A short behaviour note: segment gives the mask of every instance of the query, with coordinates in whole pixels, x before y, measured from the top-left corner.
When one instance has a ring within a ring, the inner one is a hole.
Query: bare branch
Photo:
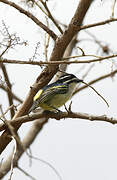
[[[69,25],[67,30],[58,38],[57,37],[56,42],[50,57],[50,61],[60,60],[62,58],[65,51],[68,45],[76,34],[78,33],[80,25],[81,25],[84,17],[93,0],[80,0],[79,4],[73,17]],[[22,116],[26,114],[30,108],[32,103],[33,98],[37,91],[44,86],[50,81],[57,71],[58,70],[58,66],[52,65],[54,66],[47,66],[37,78],[37,79],[33,86],[29,92],[26,99],[25,100],[20,109],[19,109],[14,117],[14,119],[20,116]],[[6,131],[4,131],[2,135],[0,137],[0,141],[4,143],[0,144],[0,153],[4,150],[11,140],[8,136],[9,133]],[[10,2],[10,5],[8,0],[0,0],[0,2],[2,2],[15,7],[17,9],[17,5],[14,3]],[[25,10],[19,9],[18,10],[21,12],[25,14],[25,11]],[[16,131],[22,125],[20,124],[19,126],[15,127]],[[29,16],[33,14],[26,14],[28,16],[31,18],[34,16]]]
[[[25,147],[25,149],[29,148],[29,147],[32,143],[38,134],[41,130],[43,128],[44,124],[48,122],[48,119],[44,118],[43,119],[42,117],[41,122],[41,124],[39,119],[39,121],[37,120],[34,122],[26,136],[24,138],[22,142],[23,147]],[[4,163],[1,164],[0,173],[0,178],[1,178],[5,175],[6,175],[9,170],[10,170],[11,162],[13,154],[13,152],[7,159]],[[18,148],[16,154],[18,155],[15,158],[14,165],[17,165],[17,162],[20,157],[21,157],[24,152],[24,151],[22,148],[19,152]]]
[[[87,83],[83,81],[84,84],[88,86],[92,89],[94,90],[94,93],[95,91],[97,95],[100,96],[102,100],[106,103],[107,107],[109,107],[109,105],[105,98],[94,88]]]
[[[50,58],[50,62],[46,62],[40,61],[41,62],[34,61],[34,65],[42,65],[46,64],[48,65],[37,79],[37,80],[34,84],[30,90],[26,99],[21,107],[17,112],[14,118],[10,121],[16,131],[20,126],[22,123],[35,120],[34,121],[34,122],[24,141],[23,140],[23,144],[24,146],[24,143],[26,148],[30,146],[30,145],[34,140],[40,130],[50,117],[55,118],[53,114],[54,113],[50,113],[50,116],[46,114],[42,113],[44,114],[43,116],[39,115],[35,117],[33,116],[37,114],[38,113],[27,116],[23,116],[28,112],[29,107],[30,109],[32,99],[35,94],[39,88],[41,88],[48,83],[55,73],[57,72],[59,63],[60,64],[65,65],[67,68],[67,64],[76,63],[89,63],[103,61],[104,59],[99,60],[101,59],[99,58],[105,58],[106,61],[107,57],[97,57],[95,56],[97,59],[93,59],[84,61],[72,61],[68,62],[67,60],[73,57],[67,57],[66,59],[62,58],[66,48],[71,40],[78,31],[86,28],[93,27],[92,25],[83,26],[79,26],[82,24],[82,21],[86,12],[92,1],[90,0],[80,0],[80,3],[74,16],[68,28],[63,34],[62,36],[57,39],[55,38],[58,36],[52,34],[54,40],[56,40],[54,49],[53,50]],[[56,114],[56,119],[58,120],[65,117],[68,118],[69,116],[72,118],[76,118],[88,120],[94,120],[97,118],[96,120],[100,121],[102,121],[109,122],[114,124],[117,123],[117,119],[115,118],[111,118],[104,116],[106,115],[99,116],[95,116],[88,114],[83,113],[63,112],[60,118],[59,114]],[[7,145],[11,140],[10,138],[9,140],[9,133],[7,130],[7,125],[0,124],[1,131],[5,130],[1,137],[0,138],[0,142],[4,142],[0,144],[0,152],[2,152]],[[0,179],[10,170],[10,166],[11,162],[13,156],[11,155],[0,167]],[[105,78],[113,76],[117,73],[117,71],[113,71],[113,72],[100,77],[94,80],[89,83],[94,83]],[[23,153],[24,149],[23,148],[21,152],[17,150],[17,156],[15,160],[16,163]],[[33,63],[32,61],[19,61],[15,62],[15,63],[19,64],[28,64],[28,63],[32,65]],[[2,62],[5,59],[2,59],[0,63],[14,63],[11,59],[6,62]],[[30,18],[35,22],[37,19],[35,20],[28,15],[24,13],[25,10],[22,12],[18,9],[21,13],[23,13]],[[82,86],[80,90],[87,87],[88,86]],[[1,2],[5,1],[6,2],[10,2],[6,0],[2,0]],[[36,121],[35,118],[40,118]],[[108,57],[109,58],[113,58],[112,56]],[[97,23],[99,25],[104,25],[102,24],[101,24]],[[52,33],[51,31],[47,34]],[[115,58],[117,55],[114,55]],[[107,21],[105,24],[108,23]],[[23,117],[18,117],[21,116]]]
[[[111,22],[113,22],[117,21],[117,18],[112,18],[110,19],[96,23],[92,24],[84,25],[80,27],[80,30],[86,29],[98,26],[108,24]]]
[[[85,113],[81,113],[69,112],[56,113],[52,112],[44,113],[44,112],[42,113],[36,113],[29,115],[27,115],[17,118],[16,119],[7,121],[9,123],[13,126],[19,125],[19,124],[28,122],[33,121],[38,119],[39,120],[41,118],[45,118],[45,116],[48,120],[49,118],[58,120],[66,118],[81,119],[95,121],[103,121],[108,122],[113,124],[117,124],[117,120],[116,118],[108,117],[105,115],[97,116],[99,115],[93,115]],[[1,123],[0,126],[0,131],[2,131],[6,129],[7,128],[5,124],[3,123]],[[44,122],[40,120],[40,124]]]
[[[14,105],[11,105],[11,107],[10,105],[4,113],[2,111],[2,116],[1,114],[0,119],[3,117],[5,117],[5,113],[6,115],[8,111],[14,107]]]
[[[81,56],[83,55],[75,56],[71,56],[63,58],[60,59],[65,59],[64,61],[60,60],[62,61],[47,61],[49,62],[45,61],[46,62],[42,61],[26,61],[16,60],[2,59],[1,58],[0,63],[4,63],[17,64],[21,64],[36,65],[40,65],[38,66],[43,65],[52,65],[67,64],[82,64],[91,63],[104,61],[104,60],[113,58],[117,57],[117,54],[113,54],[115,55],[106,56],[102,57],[102,56],[91,55],[87,55]],[[78,57],[82,58],[87,56],[92,56],[98,58],[96,59],[82,60],[66,61],[67,59],[78,58]]]
[[[42,0],[39,1],[42,3],[48,14],[48,16],[52,21],[60,32],[62,35],[63,33],[63,32],[61,28],[57,22],[52,15],[47,5],[47,4],[46,0],[45,2]]]
[[[25,149],[22,145],[22,144],[18,135],[16,131],[15,133],[15,130],[13,126],[12,126],[10,122],[5,119],[4,120],[2,119],[1,118],[2,117],[4,117],[4,114],[8,112],[9,109],[10,111],[10,108],[13,108],[11,107],[10,106],[7,111],[6,109],[6,112],[0,117],[1,121],[2,120],[6,127],[10,133],[9,137],[11,138],[11,136],[13,140],[14,138],[16,142],[19,150],[22,149],[25,151]]]
[[[55,173],[59,179],[60,180],[62,180],[62,178],[58,172],[55,168],[54,166],[53,166],[48,162],[42,159],[35,157],[31,155],[30,157],[33,159],[37,160],[49,166]]]
[[[12,91],[11,88],[12,88],[9,78],[6,68],[4,65],[4,64],[1,63],[0,65],[3,73],[4,75],[5,81],[8,88],[9,90],[10,88],[10,91],[6,91],[8,96],[9,104],[10,107],[13,103]],[[13,108],[10,109],[11,119],[13,117],[15,113]]]
[[[43,128],[44,124],[45,124],[49,121],[48,120],[45,116],[45,118],[42,118],[33,122],[33,124],[30,129],[22,143],[24,147],[28,148],[35,139],[35,138],[40,132]],[[70,56],[70,54],[71,54],[74,47],[77,41],[76,40],[76,36],[75,36],[70,43],[67,48],[64,54],[65,58],[66,56]],[[9,171],[10,167],[10,163],[8,162],[11,162],[12,153],[7,160],[8,161],[4,162],[2,167],[1,172],[5,172],[5,174]],[[62,179],[59,174],[51,164],[50,166],[56,173],[60,180],[61,179]],[[18,156],[17,160],[18,162],[18,160],[24,152],[21,153],[21,151],[19,152],[17,152],[17,158]],[[64,71],[65,71],[67,66],[66,65],[62,65],[60,68]],[[4,176],[4,174],[0,174],[0,177]],[[49,165],[50,163],[48,164],[47,162],[45,163]]]
[[[87,33],[92,39],[93,37],[93,41],[97,44],[98,44],[98,45],[102,50],[102,52],[107,54],[108,56],[109,53],[114,54],[113,52],[109,47],[107,43],[103,44],[105,43],[103,43],[99,40],[97,38],[94,34],[86,30],[85,29],[85,33]]]
[[[113,77],[117,72],[117,70],[116,70],[112,72],[101,76],[87,83],[90,85],[91,85],[100,81],[101,80],[103,80],[109,77]],[[77,89],[74,93],[75,94],[80,91],[88,87],[89,86],[85,85]]]
[[[33,177],[23,169],[21,167],[17,166],[17,170],[18,169],[24,174],[28,177],[33,180],[37,180]]]
[[[13,2],[6,0],[0,0],[0,2],[4,3],[15,8],[16,9],[21,13],[22,13],[28,17],[34,21],[32,22],[34,22],[39,26],[50,35],[53,39],[54,40],[56,40],[57,37],[55,33],[46,26],[34,16],[34,15],[27,11],[22,8],[18,5]]]
[[[31,59],[30,57],[30,61],[33,62],[35,58],[36,60],[37,58],[38,53],[37,53],[39,48],[40,42],[37,42],[34,52],[33,56],[32,57]]]
[[[114,0],[113,4],[112,5],[112,14],[111,16],[113,19],[114,15],[114,10],[116,2],[116,0]]]
[[[5,91],[7,92],[8,90],[10,92],[12,97],[16,100],[21,103],[24,101],[22,100],[12,92],[11,91],[9,88],[2,84],[0,84],[0,88]]]

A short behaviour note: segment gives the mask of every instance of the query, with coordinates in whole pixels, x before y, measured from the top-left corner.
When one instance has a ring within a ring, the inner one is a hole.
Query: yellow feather
[[[38,99],[42,93],[43,91],[41,88],[34,97],[34,101]]]

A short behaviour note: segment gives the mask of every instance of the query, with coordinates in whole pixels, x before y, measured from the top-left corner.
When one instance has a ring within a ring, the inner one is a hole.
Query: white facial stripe
[[[68,80],[63,83],[69,83],[70,81],[74,81],[78,79],[74,77],[74,78]]]
[[[70,77],[70,75],[65,75],[65,76],[58,78],[61,80],[65,79]]]

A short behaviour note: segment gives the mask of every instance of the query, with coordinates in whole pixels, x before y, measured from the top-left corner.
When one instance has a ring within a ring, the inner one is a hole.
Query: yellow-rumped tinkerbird
[[[43,108],[42,109],[51,111],[54,110],[58,110],[58,108],[64,105],[72,96],[77,84],[81,82],[83,82],[83,80],[78,79],[75,75],[66,73],[64,75],[60,76],[58,80],[55,82],[48,85],[47,85],[38,91],[36,95],[35,95],[33,100],[33,104],[29,111],[30,112],[34,110],[39,107]]]

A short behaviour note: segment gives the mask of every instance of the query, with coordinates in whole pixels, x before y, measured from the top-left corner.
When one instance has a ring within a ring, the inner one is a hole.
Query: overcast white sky
[[[117,125],[101,122],[93,122],[82,120],[65,119],[60,121],[50,120],[48,124],[45,125],[41,133],[40,133],[31,147],[33,155],[49,162],[54,166],[62,177],[63,180],[78,180],[76,179],[85,180],[117,180],[117,169],[116,171],[117,163]],[[18,46],[15,50],[11,50],[5,57],[27,60],[33,56],[35,48],[37,42],[40,42],[39,53],[39,58],[44,60],[43,37],[42,30],[38,27],[29,19],[12,8],[0,3],[0,31],[2,28],[2,20],[10,27],[9,31],[14,34],[16,31],[22,40],[28,40],[29,46],[21,48]],[[105,114],[109,116],[117,117],[116,106],[117,108],[117,82],[110,79],[102,81],[94,86],[106,99],[110,105],[109,110],[106,106],[92,90],[88,88],[77,95],[72,99],[73,103],[72,108],[75,111],[101,115]],[[11,81],[14,84],[13,89],[23,100],[25,98],[30,86],[32,85],[37,76],[41,71],[40,67],[34,66],[35,67],[19,65],[7,65],[7,67]],[[42,180],[48,179],[51,180],[58,180],[58,178],[54,172],[47,165],[35,160],[33,162],[32,167],[29,167],[29,158],[24,154],[20,161],[20,166],[37,179]],[[56,1],[50,0],[48,3],[55,17],[63,23],[68,24],[76,9],[78,1],[76,0],[68,0],[70,1],[62,0]],[[97,22],[108,19],[111,15],[112,5],[112,0],[95,0],[89,10],[84,22],[84,24]],[[108,43],[110,48],[116,51],[117,43],[116,36],[117,26],[117,22],[111,24],[96,28],[98,29],[93,28],[89,30],[91,32],[100,40]],[[98,63],[90,73],[85,80],[87,82],[92,79],[103,73],[107,73],[111,71],[112,64],[108,61],[105,63]],[[93,54],[97,47],[94,47],[94,43],[81,43],[81,47],[89,54]],[[25,176],[18,170],[14,170],[12,180],[18,180],[23,179],[28,180],[29,178]],[[32,123],[27,123],[18,131],[23,139]],[[72,72],[79,75],[81,79],[83,72],[78,74],[79,66],[73,65],[68,67],[68,72],[71,72],[71,66],[72,68]],[[7,157],[9,151],[11,151],[13,143],[11,143],[1,157]],[[40,20],[45,21],[45,20],[40,13],[36,13],[34,9],[29,11],[33,12]],[[1,94],[0,99],[1,103],[4,98],[7,103],[7,95],[0,90]],[[80,39],[88,37],[86,33],[81,32],[79,38]],[[117,14],[117,8],[115,8],[115,18]],[[8,174],[4,179],[4,180],[8,180]],[[83,69],[85,70],[90,66],[88,65]],[[116,75],[114,79],[115,81],[117,76]],[[51,43],[53,47],[52,41]]]

